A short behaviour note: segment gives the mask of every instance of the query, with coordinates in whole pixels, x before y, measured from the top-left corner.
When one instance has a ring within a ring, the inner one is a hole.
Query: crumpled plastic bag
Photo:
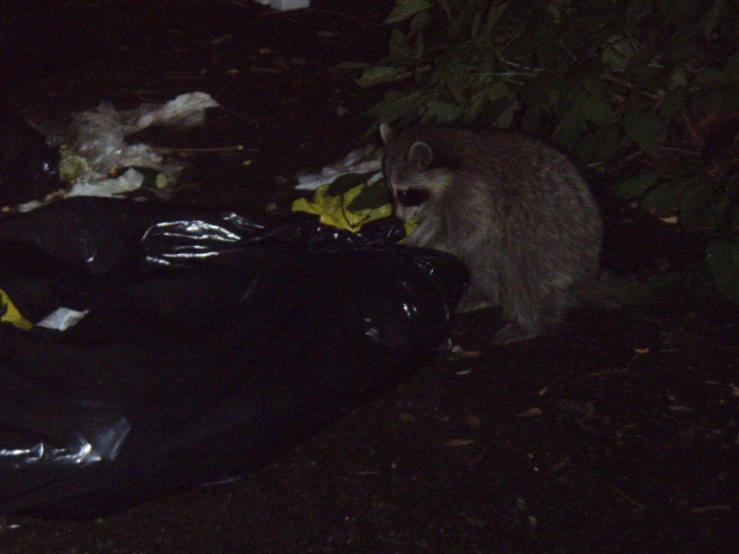
[[[74,136],[74,150],[89,162],[91,171],[101,176],[108,176],[115,168],[128,167],[151,167],[176,176],[182,167],[175,164],[165,164],[162,156],[145,144],[128,145],[124,137],[140,131],[152,125],[162,125],[184,127],[203,125],[206,109],[220,106],[211,96],[203,92],[193,92],[180,95],[163,105],[144,104],[134,110],[118,112],[109,102],[102,102],[95,111],[85,111],[76,115],[70,126]]]

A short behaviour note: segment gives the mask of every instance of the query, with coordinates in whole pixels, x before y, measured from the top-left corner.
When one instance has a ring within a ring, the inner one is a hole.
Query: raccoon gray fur
[[[605,304],[590,288],[598,282],[602,236],[602,223],[598,208],[587,185],[574,165],[563,153],[539,141],[521,134],[416,125],[396,135],[386,124],[379,129],[386,149],[383,168],[395,205],[395,213],[404,221],[418,216],[421,224],[408,238],[406,244],[445,251],[460,257],[470,269],[471,282],[457,312],[467,312],[493,305],[502,305],[510,323],[495,334],[495,343],[503,344],[533,338],[561,320],[567,309],[585,299]]]

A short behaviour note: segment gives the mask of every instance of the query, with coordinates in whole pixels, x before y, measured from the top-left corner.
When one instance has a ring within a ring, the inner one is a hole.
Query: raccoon
[[[397,134],[388,125],[381,125],[380,132],[385,148],[383,168],[394,202],[396,215],[405,221],[415,218],[420,220],[418,227],[407,239],[406,244],[445,251],[460,257],[470,269],[471,283],[457,310],[462,313],[500,304],[510,322],[494,336],[495,343],[505,344],[536,337],[561,320],[566,311],[588,295],[581,292],[598,279],[602,238],[602,223],[598,207],[587,185],[574,165],[563,153],[537,140],[521,134],[417,125]]]

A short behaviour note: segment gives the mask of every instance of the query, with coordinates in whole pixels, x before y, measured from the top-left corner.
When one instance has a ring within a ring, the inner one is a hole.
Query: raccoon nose
[[[398,190],[396,192],[396,198],[398,203],[404,206],[411,207],[415,207],[420,206],[430,199],[430,193],[428,189],[412,189]]]

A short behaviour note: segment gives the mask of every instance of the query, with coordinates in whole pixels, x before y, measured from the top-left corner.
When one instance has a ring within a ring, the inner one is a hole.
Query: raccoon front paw
[[[531,339],[540,335],[540,332],[525,329],[519,323],[511,322],[494,334],[494,343],[497,345],[504,345]]]

